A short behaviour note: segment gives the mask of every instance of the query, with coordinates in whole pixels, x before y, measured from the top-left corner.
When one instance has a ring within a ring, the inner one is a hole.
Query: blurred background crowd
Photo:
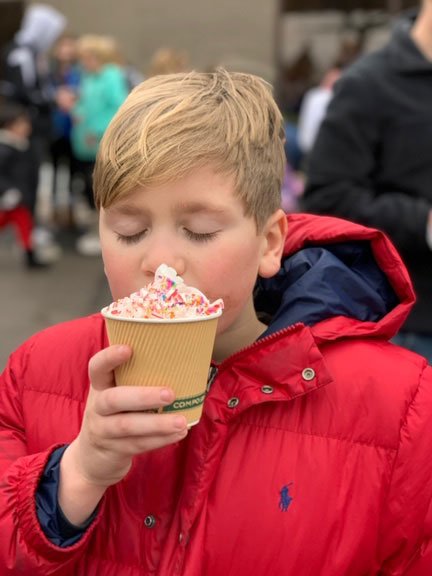
[[[41,3],[0,0],[0,293],[2,321],[0,328],[0,364],[4,362],[11,350],[34,331],[52,323],[96,310],[109,299],[104,284],[91,182],[93,166],[99,142],[109,122],[131,89],[148,76],[192,69],[211,70],[218,66],[258,74],[271,83],[285,121],[287,163],[281,203],[287,213],[302,210],[344,217],[385,230],[393,238],[408,264],[420,301],[400,341],[432,358],[432,306],[429,302],[432,285],[427,270],[432,261],[432,35],[432,0],[312,0],[222,1],[206,6],[196,0],[158,3],[129,0],[108,5],[101,0],[90,3],[61,1]],[[25,300],[24,313],[18,311]]]

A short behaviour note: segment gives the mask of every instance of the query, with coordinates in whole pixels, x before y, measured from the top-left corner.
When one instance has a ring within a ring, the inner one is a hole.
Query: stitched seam
[[[103,558],[99,556],[94,556],[92,552],[91,554],[85,554],[84,557],[90,559],[95,562],[85,562],[86,565],[93,564],[106,564],[136,569],[142,571],[145,565],[141,564],[121,562],[115,559],[111,559]]]
[[[415,389],[409,402],[408,403],[405,413],[402,420],[402,423],[399,430],[399,438],[398,445],[396,451],[396,456],[393,463],[389,484],[390,487],[392,483],[394,471],[398,457],[401,443],[401,437],[402,431],[407,424],[408,416],[408,412],[410,411],[411,407],[420,391],[420,385],[423,375],[425,369],[427,366],[427,364],[419,375],[416,389]]]
[[[346,438],[338,437],[327,435],[317,434],[300,431],[291,430],[291,429],[274,426],[265,426],[257,424],[244,423],[249,426],[264,429],[272,429],[299,435],[317,438],[332,440],[339,442],[342,442],[354,445],[365,446],[372,448],[379,449],[392,452],[397,452],[397,448],[393,447],[375,444],[367,442],[360,441],[350,440]]]
[[[398,447],[396,451],[396,455],[393,462],[391,473],[388,485],[389,489],[386,497],[383,502],[383,510],[388,504],[389,496],[390,492],[390,488],[392,485],[394,472],[398,458],[401,440],[401,434],[404,427],[406,426],[408,418],[408,413],[420,390],[420,384],[422,380],[423,374],[427,366],[427,363],[419,375],[417,386],[409,402],[403,418],[402,423],[399,430],[399,438]],[[387,570],[380,571],[380,575],[384,576],[386,575],[390,576],[394,571],[390,572]],[[381,538],[382,529],[381,522],[379,528],[379,534]],[[388,558],[383,558],[383,562],[387,562]],[[424,544],[423,540],[420,546]]]
[[[70,400],[76,402],[83,403],[86,401],[83,399],[81,399],[70,396],[72,395],[56,392],[42,390],[35,388],[26,387],[23,391],[23,394],[27,392],[34,392],[40,394],[44,394],[56,397],[60,397],[69,399]]]

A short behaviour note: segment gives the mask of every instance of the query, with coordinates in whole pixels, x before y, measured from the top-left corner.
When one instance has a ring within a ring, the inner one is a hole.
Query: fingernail
[[[180,429],[181,430],[186,429],[187,431],[187,423],[185,417],[181,416],[180,416],[176,418],[175,417],[174,423],[176,428]]]
[[[171,391],[167,389],[162,389],[160,393],[160,397],[163,402],[170,403],[173,401],[173,395]]]

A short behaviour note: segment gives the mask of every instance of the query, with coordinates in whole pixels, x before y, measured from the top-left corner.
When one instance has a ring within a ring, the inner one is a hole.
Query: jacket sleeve
[[[378,573],[383,576],[430,576],[432,572],[432,391],[432,366],[427,366],[422,373],[417,390],[407,408],[406,414],[401,426],[399,446],[393,467],[391,483],[388,491],[380,528],[381,537],[379,551],[381,569]]]
[[[58,547],[48,540],[41,528],[36,514],[36,494],[39,483],[52,452],[60,446],[55,445],[40,453],[29,454],[27,448],[25,423],[22,412],[22,388],[24,384],[26,367],[31,351],[31,340],[11,356],[5,370],[0,377],[0,575],[5,576],[70,576],[74,573],[74,566],[86,548],[99,519],[97,518],[79,542],[67,548]]]
[[[365,74],[348,70],[336,85],[333,98],[321,127],[314,147],[308,160],[306,189],[303,200],[303,209],[308,212],[338,216],[380,229],[387,233],[399,248],[407,250],[427,249],[426,238],[427,219],[429,211],[432,207],[426,200],[405,194],[390,186],[384,190],[382,184],[379,195],[374,188],[374,174],[382,143],[382,119],[378,112],[385,107],[385,103],[379,101],[379,93],[374,88],[374,80]]]
[[[70,523],[63,513],[58,501],[58,491],[60,480],[60,465],[61,459],[68,445],[55,449],[52,453],[38,485],[38,489],[36,495],[36,510],[39,523],[43,531],[50,541],[61,547],[68,547],[79,541],[80,539],[96,517],[97,510],[93,513],[87,521],[80,526],[76,526]]]

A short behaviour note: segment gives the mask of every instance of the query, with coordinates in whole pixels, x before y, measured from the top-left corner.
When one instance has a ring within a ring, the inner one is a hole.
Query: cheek
[[[203,291],[211,301],[221,297],[224,301],[225,314],[226,318],[236,315],[244,306],[251,296],[256,281],[258,266],[256,252],[255,253],[246,255],[242,254],[243,260],[236,257],[231,257],[224,259],[214,261],[212,266],[205,278],[205,286]]]
[[[119,257],[118,253],[108,251],[104,251],[103,256],[104,266],[105,272],[113,299],[116,299],[127,296],[137,289],[135,282],[135,275],[133,272],[133,268],[128,259]]]
[[[222,296],[224,303],[224,310],[222,315],[219,320],[217,330],[217,334],[221,334],[225,332],[228,328],[235,324],[236,320],[241,316],[241,313],[250,295],[250,293],[243,298],[235,297],[239,295],[232,295],[228,296],[223,294]]]

